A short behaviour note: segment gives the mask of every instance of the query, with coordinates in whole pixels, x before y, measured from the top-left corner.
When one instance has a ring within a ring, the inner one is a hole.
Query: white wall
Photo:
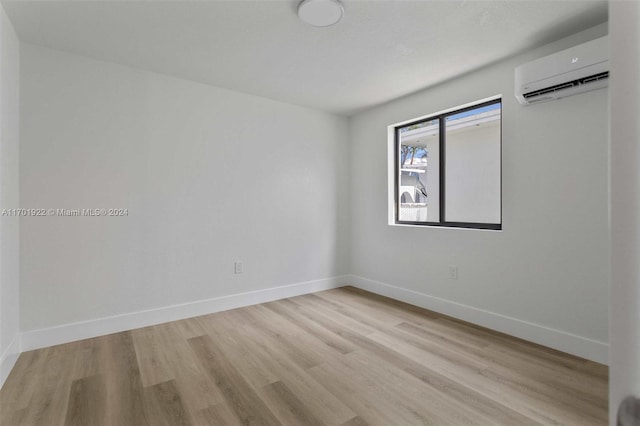
[[[611,261],[612,271],[610,340],[611,344],[610,395],[610,425],[616,425],[615,416],[621,401],[631,394],[640,399],[640,262],[640,164],[640,84],[640,32],[638,25],[640,18],[640,4],[636,2],[617,2],[610,2],[611,37],[610,41],[612,82],[611,87],[611,218],[612,228]]]
[[[351,270],[360,286],[410,301],[532,340],[601,361],[607,357],[608,295],[608,206],[607,89],[528,107],[519,106],[514,96],[514,68],[522,63],[606,34],[606,26],[599,26],[553,44],[487,67],[457,79],[356,115],[350,120],[351,184]],[[503,94],[503,232],[392,226],[387,225],[387,125],[489,97],[498,94]],[[449,266],[459,266],[459,280],[449,279]]]
[[[19,43],[13,28],[0,5],[0,210],[19,207],[18,177],[19,135]],[[0,216],[0,387],[16,359],[19,348],[18,334],[19,330],[19,217]]]
[[[21,231],[22,331],[37,329],[342,275],[348,272],[347,227],[347,120],[335,115],[25,44],[21,45],[22,74],[21,167],[21,206],[36,208],[128,208],[128,217],[43,217],[23,219]],[[244,261],[245,273],[233,275],[233,262]]]

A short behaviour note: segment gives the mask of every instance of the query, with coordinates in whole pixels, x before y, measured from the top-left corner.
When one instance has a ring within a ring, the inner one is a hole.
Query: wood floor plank
[[[362,298],[345,299],[343,294],[338,295],[332,292],[323,292],[312,296],[311,300],[318,301],[333,302],[333,310],[351,317],[378,330],[384,330],[405,320],[395,315],[387,308],[374,308],[362,302]],[[353,309],[355,305],[358,309]]]
[[[435,369],[447,377],[508,406],[512,409],[543,424],[564,424],[589,425],[594,424],[591,417],[583,415],[579,409],[574,411],[565,409],[562,404],[554,403],[552,395],[546,396],[533,391],[527,387],[520,387],[505,381],[495,380],[498,378],[489,374],[482,374],[486,370],[479,370],[471,365],[452,362],[442,354],[434,354],[424,347],[416,347],[402,337],[379,333],[368,337],[388,347],[393,347],[415,361]]]
[[[43,373],[42,369],[47,358],[45,349],[24,352],[19,356],[13,369],[8,376],[2,389],[10,389],[11,391],[0,391],[0,421],[3,417],[3,414],[13,411],[17,411],[27,407],[35,389],[40,381]]]
[[[214,425],[219,426],[230,426],[241,425],[242,421],[234,411],[229,406],[226,402],[222,402],[213,406],[197,411],[195,415],[195,426],[210,426]]]
[[[530,397],[535,398],[545,404],[551,404],[554,406],[579,407],[579,421],[583,424],[603,424],[607,422],[608,417],[602,408],[603,402],[599,402],[597,398],[589,397],[585,399],[584,392],[578,391],[570,391],[564,386],[540,380],[526,374],[521,374],[512,371],[508,372],[502,369],[493,367],[482,371],[481,374],[491,379],[492,381],[507,385],[509,389],[516,390]]]
[[[220,315],[216,315],[215,320],[206,323],[207,335],[213,339],[228,359],[233,359],[235,367],[241,375],[245,378],[252,388],[258,388],[279,380],[279,378],[266,367],[259,356],[255,352],[252,348],[253,343],[242,338],[240,334],[234,331],[238,330],[238,326],[224,312]]]
[[[459,333],[438,331],[436,326],[432,320],[427,326],[407,322],[403,322],[394,326],[398,329],[415,336],[433,342],[437,342],[443,345],[464,353],[471,353],[476,354],[485,352],[490,343],[487,339],[481,339],[474,336],[463,335]]]
[[[271,337],[251,327],[241,327],[240,332],[246,338],[251,340],[256,346],[256,354],[262,357],[268,369],[274,372],[281,380],[308,408],[320,421],[327,425],[339,425],[356,415],[353,411],[315,380],[298,364],[292,361],[286,347],[282,347]],[[305,341],[301,339],[300,344],[305,345]],[[327,358],[327,362],[331,363],[331,358]],[[340,356],[338,353],[333,356]]]
[[[328,366],[324,365],[319,365],[308,370],[309,374],[317,381],[333,394],[346,404],[362,418],[370,424],[375,425],[406,424],[408,425],[417,423],[414,417],[408,420],[399,416],[392,410],[388,410],[385,403],[380,404],[379,397],[376,397],[376,391],[371,389],[371,385],[362,387],[356,382],[350,379],[351,374],[346,377],[341,374],[334,378],[335,370],[330,371]]]
[[[201,322],[197,321],[193,318],[189,318],[187,319],[181,320],[170,323],[166,323],[172,325],[176,333],[178,333],[181,338],[185,340],[196,337],[206,334],[206,329],[203,328]],[[206,316],[196,317],[201,318],[207,317]]]
[[[356,416],[339,426],[369,426],[367,422],[364,421],[361,417],[357,416]]]
[[[269,309],[266,305],[250,306],[248,311],[257,320],[253,326],[258,330],[266,335],[280,346],[287,349],[286,351],[292,362],[294,362],[302,368],[309,368],[323,363],[326,358],[340,352],[335,350],[332,346],[326,344],[322,337],[310,333],[305,329],[304,325],[298,324],[295,319],[279,315],[276,311]],[[304,341],[304,345],[299,343]]]
[[[184,329],[175,323],[169,323],[162,326],[168,336],[167,342],[172,346],[166,349],[167,359],[178,389],[182,397],[184,405],[192,412],[223,402],[224,398],[218,387],[208,379],[205,371],[187,342],[188,338],[195,337],[191,334],[201,327],[191,326],[186,334],[182,334]],[[192,324],[200,324],[196,321],[191,321]]]
[[[286,300],[275,301],[264,305],[273,311],[277,314],[288,319],[299,327],[303,329],[308,333],[319,339],[329,347],[337,351],[342,354],[346,354],[356,349],[352,344],[315,323],[314,321],[309,319],[306,315],[300,313],[293,302]]]
[[[345,356],[345,362],[350,370],[357,371],[368,379],[372,380],[384,389],[394,389],[393,394],[385,397],[394,403],[395,407],[413,415],[421,422],[429,424],[478,425],[482,424],[481,418],[464,404],[459,403],[447,397],[433,388],[425,387],[421,381],[392,363],[381,362],[369,353],[362,351],[357,351]]]
[[[24,419],[28,411],[27,407],[21,409],[15,410],[9,407],[5,407],[4,409],[0,409],[0,425],[4,425],[19,426],[25,424]]]
[[[458,365],[466,366],[468,368],[478,371],[488,368],[489,364],[483,359],[477,358],[474,354],[467,351],[460,351],[455,347],[442,342],[441,340],[424,337],[418,337],[411,333],[407,333],[402,328],[398,328],[394,331],[393,335],[403,340],[413,346],[424,351]]]
[[[106,423],[110,425],[135,426],[154,426],[149,423],[144,409],[143,386],[132,337],[130,332],[123,332],[105,336],[105,380],[107,388],[107,408]]]
[[[213,425],[281,425],[374,426],[435,424],[505,426],[561,425],[576,426],[605,425],[608,419],[608,367],[362,290],[346,287],[217,313],[22,353],[0,392],[0,424],[9,426],[66,425],[112,426]]]
[[[586,398],[595,397],[604,409],[607,403],[608,385],[607,380],[580,368],[581,362],[575,364],[573,360],[568,363],[559,363],[554,361],[547,356],[541,357],[535,352],[526,350],[527,344],[514,339],[507,338],[499,333],[476,329],[443,320],[420,326],[408,323],[401,323],[395,327],[403,331],[429,341],[438,341],[443,345],[456,349],[488,364],[493,367],[517,372],[525,370],[533,372],[543,381],[558,383],[558,387],[565,387],[572,393],[584,393]],[[553,358],[557,355],[552,353]]]
[[[190,417],[182,404],[182,400],[179,392],[174,380],[165,382],[144,388],[145,411],[149,424],[155,426],[191,426],[192,424]]]
[[[519,370],[523,368],[536,371],[543,376],[552,377],[572,385],[576,388],[594,392],[594,394],[601,396],[608,393],[608,380],[600,376],[599,372],[594,374],[587,369],[577,368],[548,360],[539,358],[536,354],[519,348],[508,348],[503,345],[490,344],[482,353],[486,360],[490,360],[492,365],[499,365],[509,369]]]
[[[389,324],[396,324],[402,321],[413,320],[439,319],[441,315],[406,303],[347,286],[338,289],[315,293],[315,296],[332,301],[339,307],[375,317],[382,315],[387,319]]]
[[[407,315],[416,315],[422,318],[428,317],[436,319],[441,317],[442,315],[399,300],[396,300],[351,286],[345,286],[340,288],[316,293],[318,295],[323,295],[329,293],[333,293],[342,297],[346,301],[355,301],[369,306],[378,309],[388,310],[394,313],[397,317],[403,318]]]
[[[357,345],[364,351],[372,354],[381,360],[390,364],[398,366],[404,371],[423,382],[429,387],[451,399],[459,403],[473,408],[478,416],[502,424],[532,425],[537,423],[517,412],[467,387],[460,383],[438,373],[437,369],[432,369],[412,360],[393,347],[382,345],[364,336],[355,334],[341,329],[340,334]]]
[[[198,321],[192,319],[189,326],[185,326],[185,321],[179,321],[132,331],[143,386],[149,386],[174,380],[177,387],[186,405],[190,411],[196,411],[224,401],[219,389],[209,381],[191,349],[187,343],[187,338],[194,337],[193,333],[197,331],[202,335],[204,330]]]
[[[242,424],[251,425],[279,425],[280,423],[277,419],[237,370],[212,339],[208,335],[189,339],[188,341],[208,373],[222,392],[229,406],[241,420]]]
[[[363,340],[364,336],[359,336],[351,332],[348,328],[344,327],[338,322],[325,316],[316,314],[312,312],[307,312],[307,315],[319,324],[360,346],[361,348],[365,347],[372,352],[379,354],[382,350],[379,344],[377,348],[371,348],[373,346],[369,340]],[[459,365],[463,365],[469,370],[476,373],[487,367],[487,364],[470,356],[467,356],[464,352],[460,352],[442,347],[438,347],[434,345],[430,345],[430,351],[435,353],[429,355],[445,359],[448,363],[455,362]],[[418,346],[424,348],[425,343],[418,340]],[[368,345],[363,345],[364,341]]]
[[[106,388],[103,376],[96,375],[80,379],[74,380],[71,387],[65,421],[65,426],[82,426],[87,425],[100,426],[105,424],[106,406]]]
[[[169,359],[167,349],[172,349],[169,342],[166,338],[164,328],[156,327],[147,327],[130,331],[134,346],[141,379],[142,385],[146,387],[171,380],[175,378],[171,367],[171,363]]]
[[[485,338],[493,344],[505,348],[510,348],[534,354],[539,361],[544,362],[549,362],[569,368],[577,370],[582,370],[583,366],[590,362],[587,360],[527,341],[507,335],[456,319],[448,317],[438,318],[436,327],[440,326],[449,333],[452,330]]]
[[[358,315],[354,310],[345,310],[340,306],[323,298],[318,297],[314,295],[307,295],[310,297],[298,297],[290,299],[293,303],[299,307],[297,311],[308,312],[312,309],[316,314],[329,315],[334,319],[358,334],[367,335],[381,330],[379,323],[370,321],[368,317],[362,315]],[[385,324],[385,328],[391,325]]]
[[[23,419],[24,425],[46,426],[64,424],[72,380],[68,374],[71,370],[75,359],[74,354],[75,345],[59,345],[44,349],[44,359],[39,376],[39,383],[35,388],[28,405],[28,409]]]
[[[426,342],[431,342],[443,347],[454,348],[500,371],[514,372],[521,373],[525,370],[529,375],[529,379],[534,380],[538,379],[553,386],[563,394],[579,396],[595,405],[601,404],[601,408],[605,408],[608,388],[607,382],[579,370],[573,369],[561,364],[554,363],[521,350],[515,350],[504,345],[501,338],[495,343],[496,337],[493,333],[484,339],[487,344],[479,346],[469,345],[466,337],[459,334],[449,333],[426,328],[407,323],[401,323],[395,327]]]
[[[261,397],[283,424],[288,425],[322,426],[324,423],[318,419],[308,407],[282,382],[279,381],[263,387],[258,391]]]

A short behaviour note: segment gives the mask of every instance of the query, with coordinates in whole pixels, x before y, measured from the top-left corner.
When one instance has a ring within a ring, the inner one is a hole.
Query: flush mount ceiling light
[[[333,25],[340,21],[343,17],[344,11],[343,7],[339,0],[303,0],[298,7],[298,15],[301,20],[311,25],[318,27],[325,27]]]

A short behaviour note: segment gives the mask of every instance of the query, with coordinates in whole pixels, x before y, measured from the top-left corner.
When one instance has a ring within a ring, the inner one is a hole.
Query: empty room
[[[0,426],[415,425],[640,425],[640,2],[620,0],[479,1],[461,0],[144,0],[0,0]]]

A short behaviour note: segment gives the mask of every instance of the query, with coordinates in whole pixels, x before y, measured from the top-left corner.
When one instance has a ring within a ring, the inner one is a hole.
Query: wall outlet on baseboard
[[[241,262],[234,262],[234,273],[236,274],[240,274],[244,272],[243,263]]]
[[[449,275],[450,279],[455,280],[459,279],[458,278],[458,267],[456,266],[450,266],[449,269]]]

